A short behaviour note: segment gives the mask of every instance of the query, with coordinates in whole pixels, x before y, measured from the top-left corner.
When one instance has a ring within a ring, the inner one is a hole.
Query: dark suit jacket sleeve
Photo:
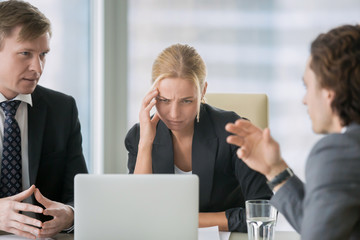
[[[67,162],[65,170],[64,185],[64,193],[62,197],[63,201],[69,205],[74,206],[74,178],[76,174],[81,173],[88,173],[82,150],[82,138],[80,124],[78,116],[78,112],[75,101],[71,96],[72,107],[71,118],[71,126],[70,135],[68,139],[67,148],[66,158]]]
[[[272,195],[272,192],[267,185],[265,177],[259,173],[254,171],[248,167],[242,160],[237,157],[236,152],[237,148],[233,148],[233,163],[236,177],[241,187],[242,192],[244,199],[244,201],[248,200],[259,199],[270,199]],[[229,231],[245,232],[247,231],[246,214],[245,207],[239,207],[226,210],[225,212],[228,222]]]
[[[140,132],[139,124],[135,124],[128,132],[126,137],[125,140],[125,146],[128,152],[128,167],[129,173],[133,173],[135,168],[137,156],[139,139],[139,130]]]
[[[29,130],[29,171],[30,175],[35,177],[30,178],[31,184],[35,184],[39,188],[43,195],[51,200],[74,206],[74,178],[77,173],[87,173],[87,169],[82,150],[82,139],[76,104],[74,98],[58,92],[37,86],[33,94],[33,107],[28,107],[29,120],[28,118]],[[41,125],[37,124],[41,121]]]
[[[298,232],[300,232],[303,239],[315,240],[316,239],[350,239],[351,234],[359,227],[360,211],[359,201],[360,197],[360,183],[359,172],[360,166],[359,155],[360,157],[359,142],[344,134],[331,134],[318,142],[310,153],[307,164],[306,171],[306,182],[305,195],[303,192],[304,187],[301,182],[296,179],[285,184],[275,195],[273,201]],[[286,206],[282,206],[281,200]]]

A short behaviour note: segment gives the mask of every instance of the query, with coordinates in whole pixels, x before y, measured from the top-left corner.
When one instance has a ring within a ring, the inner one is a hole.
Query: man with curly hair
[[[311,119],[313,131],[320,134],[328,134],[317,143],[309,154],[306,166],[306,185],[301,181],[291,170],[281,156],[279,144],[271,137],[269,129],[262,131],[247,121],[239,120],[226,126],[227,130],[235,135],[228,136],[227,142],[240,146],[237,154],[249,167],[265,175],[268,180],[268,185],[276,192],[270,201],[285,216],[290,223],[301,235],[302,239],[310,240],[327,239],[360,239],[360,25],[344,25],[319,35],[313,42],[311,46],[311,55],[307,63],[303,79],[307,90],[302,102],[308,107],[308,113]]]

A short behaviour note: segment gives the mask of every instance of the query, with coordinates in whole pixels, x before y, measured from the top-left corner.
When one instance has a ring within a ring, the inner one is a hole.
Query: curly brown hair
[[[344,25],[331,30],[325,34],[321,34],[311,43],[311,53],[312,59],[310,65],[316,76],[319,84],[322,88],[334,90],[335,96],[331,105],[333,111],[339,115],[342,125],[346,126],[353,122],[360,123],[360,25]]]

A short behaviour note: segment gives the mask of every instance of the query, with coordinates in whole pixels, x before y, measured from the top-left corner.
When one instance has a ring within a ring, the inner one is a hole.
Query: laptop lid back
[[[140,175],[117,174],[111,175],[96,175],[80,174],[75,177],[75,240],[107,239],[108,240],[114,239],[151,240],[178,240],[193,240],[197,239],[198,233],[198,208],[199,184],[197,175],[152,174]]]

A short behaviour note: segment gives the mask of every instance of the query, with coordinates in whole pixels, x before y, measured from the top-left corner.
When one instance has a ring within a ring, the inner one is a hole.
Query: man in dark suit
[[[302,239],[310,240],[327,239],[360,239],[360,76],[360,25],[346,25],[331,30],[327,33],[319,35],[311,45],[311,55],[308,61],[303,79],[306,87],[306,94],[302,102],[308,107],[308,112],[311,119],[314,132],[327,135],[314,146],[309,155],[306,166],[306,185],[296,177],[281,156],[278,143],[271,137],[268,129],[263,131],[257,128],[250,123],[241,120],[226,126],[227,130],[235,134],[227,139],[229,143],[241,146],[237,153],[239,157],[251,168],[258,171],[266,176],[269,185],[276,192],[270,201],[284,215],[291,224],[301,235]]]
[[[28,3],[20,1],[5,1],[0,3],[0,127],[1,131],[0,151],[2,155],[0,162],[0,230],[29,238],[44,237],[50,237],[61,231],[71,231],[74,221],[73,203],[74,197],[74,176],[78,173],[86,173],[87,169],[82,152],[80,126],[75,100],[70,96],[41,87],[37,85],[43,71],[51,35],[50,22],[38,9]]]

